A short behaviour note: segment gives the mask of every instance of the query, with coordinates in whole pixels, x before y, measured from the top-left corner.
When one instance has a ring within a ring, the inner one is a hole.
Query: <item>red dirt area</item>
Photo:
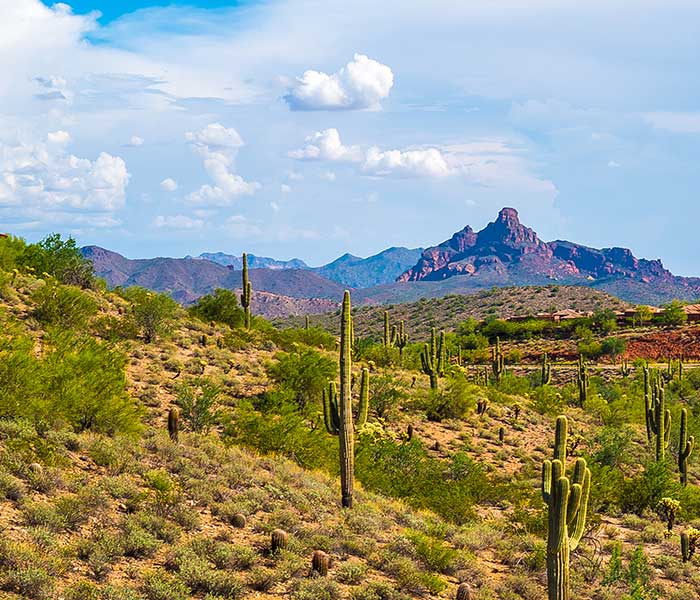
[[[625,355],[629,359],[640,358],[654,360],[664,360],[681,357],[685,359],[694,360],[700,359],[700,327],[687,327],[682,329],[655,332],[635,338],[628,339],[627,348]]]

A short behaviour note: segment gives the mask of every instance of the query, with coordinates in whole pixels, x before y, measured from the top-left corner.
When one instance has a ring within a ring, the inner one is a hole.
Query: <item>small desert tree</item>
[[[131,303],[131,315],[136,325],[139,329],[146,343],[152,343],[158,336],[167,334],[170,330],[173,321],[177,315],[179,306],[172,298],[165,294],[155,292],[139,287],[131,287],[121,291],[121,295]]]

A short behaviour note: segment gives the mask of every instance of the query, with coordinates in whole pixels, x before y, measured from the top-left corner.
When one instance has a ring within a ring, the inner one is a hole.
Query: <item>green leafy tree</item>
[[[603,340],[601,347],[601,352],[605,355],[610,356],[614,363],[616,362],[618,357],[624,353],[627,344],[624,338],[610,337]]]
[[[166,294],[154,292],[143,288],[135,286],[121,290],[121,295],[131,303],[131,315],[136,325],[142,333],[145,343],[151,343],[159,336],[165,335],[169,332],[178,313],[179,305]]]
[[[635,315],[634,319],[640,326],[650,322],[653,317],[653,313],[650,307],[645,305],[638,305],[635,309]]]
[[[18,266],[18,262],[26,248],[26,242],[21,238],[7,235],[9,236],[0,238],[0,270],[10,271]]]
[[[208,322],[212,321],[228,325],[233,328],[240,327],[244,324],[244,311],[239,307],[237,295],[230,290],[220,288],[215,290],[213,294],[209,294],[202,297],[189,309],[190,314],[204,321]]]
[[[85,288],[94,286],[95,280],[93,264],[83,256],[74,239],[70,238],[63,240],[59,234],[52,234],[36,244],[28,245],[18,260],[21,265],[32,270],[39,276],[45,273],[57,279],[62,283],[74,285]]]
[[[687,321],[688,317],[683,309],[684,305],[680,300],[673,300],[673,301],[663,306],[664,311],[660,316],[660,322],[665,325],[670,326],[679,326],[685,324]]]
[[[191,383],[181,386],[178,392],[176,403],[181,409],[181,415],[192,431],[196,433],[207,432],[216,422],[218,418],[217,406],[219,402],[220,388],[206,379],[198,379]]]
[[[278,353],[276,362],[270,363],[267,367],[267,372],[270,378],[284,390],[290,391],[294,401],[299,408],[303,409],[312,402],[318,402],[329,380],[334,380],[337,373],[337,367],[334,361],[309,348],[301,348],[288,353]]]

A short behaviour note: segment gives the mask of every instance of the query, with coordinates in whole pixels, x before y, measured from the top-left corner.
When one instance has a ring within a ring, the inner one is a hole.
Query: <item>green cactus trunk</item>
[[[505,371],[505,366],[504,357],[501,350],[500,342],[500,338],[497,337],[495,346],[492,350],[492,369],[496,382],[500,383],[502,376]]]
[[[431,330],[431,340],[430,344],[425,343],[421,356],[421,364],[423,372],[430,377],[430,387],[433,391],[438,389],[438,377],[444,373],[444,360],[445,356],[444,339],[444,331],[440,333],[439,342],[437,335],[435,326]]]
[[[679,442],[678,463],[680,475],[680,481],[683,487],[687,486],[688,476],[688,460],[693,451],[694,443],[694,436],[688,436],[688,432],[687,421],[688,417],[686,408],[682,408],[680,425]]]
[[[395,346],[399,348],[399,353],[400,363],[403,364],[403,352],[408,342],[408,336],[405,331],[405,323],[402,319],[397,327],[395,326],[394,342]]]
[[[577,366],[577,374],[576,378],[579,395],[579,404],[582,409],[585,403],[588,399],[589,383],[589,378],[588,369],[582,355],[579,355],[579,358]]]
[[[330,382],[328,390],[323,393],[324,422],[328,433],[339,436],[339,452],[341,483],[341,500],[343,508],[351,508],[353,503],[354,477],[354,432],[351,391],[352,383],[352,323],[350,295],[346,290],[344,297],[341,315],[340,357],[340,394],[338,394],[335,382]],[[366,423],[369,407],[369,369],[363,368],[361,377],[359,409],[356,427],[360,428]]]
[[[551,365],[548,359],[547,353],[545,352],[542,357],[541,372],[541,386],[548,385],[551,381]]]
[[[252,285],[249,280],[247,254],[243,252],[242,259],[243,264],[242,267],[242,293],[240,297],[241,305],[244,310],[244,325],[246,329],[250,329],[251,323],[251,307]]]
[[[647,417],[655,443],[655,457],[657,462],[663,461],[665,457],[665,451],[669,444],[670,440],[671,418],[670,410],[665,408],[665,391],[663,387],[662,379],[657,373],[657,378],[652,384],[650,405],[647,411]]]
[[[342,507],[352,508],[354,484],[354,437],[351,402],[352,334],[352,327],[351,304],[349,291],[345,291],[342,308],[340,346],[340,376],[339,427]]]
[[[384,311],[383,341],[385,349],[389,349],[391,347],[392,343],[390,324],[389,315],[389,311]]]
[[[542,472],[542,497],[548,508],[547,571],[549,600],[570,600],[569,581],[569,568],[570,552],[576,549],[584,532],[590,485],[591,474],[584,458],[578,458],[571,479],[566,474],[566,454],[568,430],[568,423],[565,416],[557,417],[553,461],[544,460]]]

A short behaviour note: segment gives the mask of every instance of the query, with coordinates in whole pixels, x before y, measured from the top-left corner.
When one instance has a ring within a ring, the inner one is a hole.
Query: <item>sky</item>
[[[437,244],[468,223],[477,229],[494,219],[500,207],[511,206],[546,240],[565,239],[597,247],[626,246],[641,257],[660,258],[675,274],[700,275],[696,261],[700,179],[700,4],[694,0],[534,0],[454,1],[303,0],[154,2],[88,0],[56,5],[34,0],[0,0],[0,229],[35,241],[54,231],[73,236],[81,244],[98,244],[132,257],[181,256],[210,251],[301,259],[318,266],[346,252],[366,257],[390,246],[416,247]]]

